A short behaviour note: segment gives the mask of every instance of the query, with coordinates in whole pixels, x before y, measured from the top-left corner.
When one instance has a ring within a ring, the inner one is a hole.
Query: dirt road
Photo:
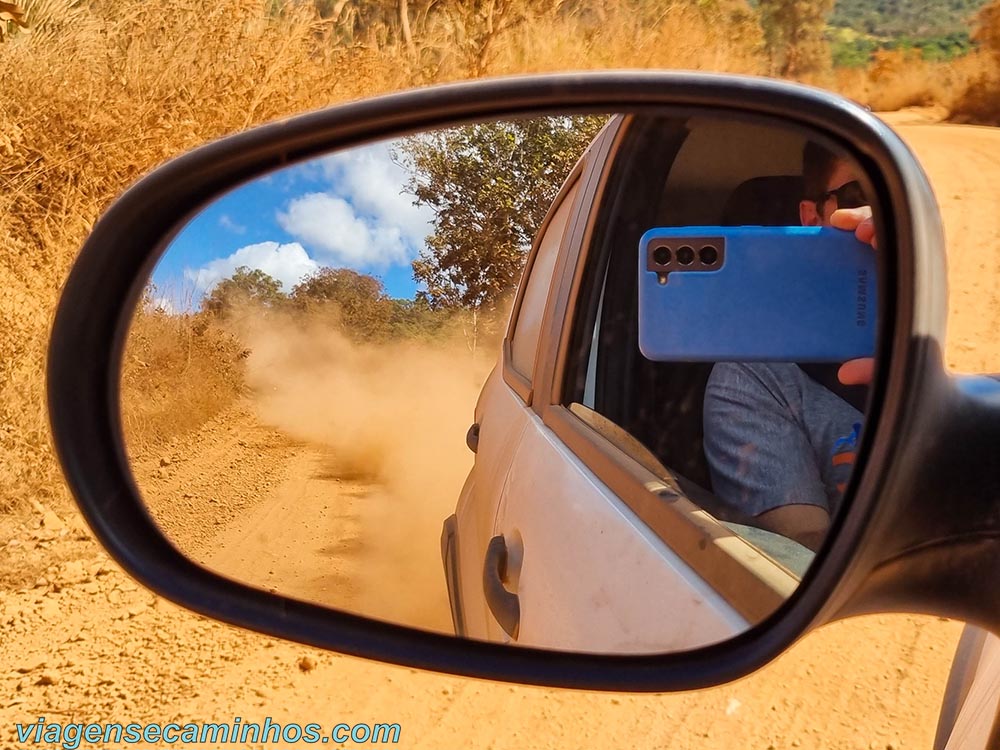
[[[0,522],[0,713],[0,746],[14,747],[13,722],[52,721],[231,721],[236,715],[250,721],[397,722],[403,727],[399,747],[584,748],[626,746],[658,748],[929,748],[943,685],[961,625],[929,617],[879,616],[838,623],[815,632],[762,671],[730,685],[685,695],[639,696],[523,688],[429,674],[337,656],[222,626],[187,613],[141,590],[111,564],[75,518],[40,511],[27,523]],[[328,471],[328,454],[260,425],[249,411],[237,407],[166,453],[141,458],[135,470],[168,534],[205,562],[261,585],[292,586],[304,598],[352,607],[371,606],[349,582],[360,582],[358,563],[368,542],[355,533],[374,493],[381,491],[371,477]],[[1000,342],[994,344],[1000,320],[1000,225],[994,187],[1000,183],[1000,130],[930,124],[917,112],[893,119],[928,170],[945,216],[952,290],[948,363],[961,370],[1000,370]]]
[[[138,460],[137,469],[150,509],[152,516],[176,545],[206,567],[241,582],[282,593],[302,600],[451,633],[451,624],[446,591],[440,569],[438,534],[420,536],[397,550],[397,535],[385,525],[405,526],[401,519],[383,519],[379,509],[398,506],[402,500],[373,476],[341,466],[333,449],[318,443],[294,441],[281,432],[261,425],[250,402],[239,402],[171,451]],[[430,513],[440,520],[447,514],[444,508]]]

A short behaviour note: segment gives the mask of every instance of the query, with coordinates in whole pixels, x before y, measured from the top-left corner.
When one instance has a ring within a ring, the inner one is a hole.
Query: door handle
[[[502,534],[491,538],[487,549],[483,573],[483,587],[487,604],[491,612],[504,631],[513,639],[517,639],[519,627],[520,608],[518,595],[505,589],[503,581],[507,576],[507,566],[508,556],[506,543]]]

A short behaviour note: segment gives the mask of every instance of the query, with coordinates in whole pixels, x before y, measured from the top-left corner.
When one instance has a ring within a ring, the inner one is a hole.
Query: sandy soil
[[[28,519],[0,519],[0,747],[15,747],[13,723],[37,721],[230,721],[237,715],[247,721],[350,722],[399,722],[402,747],[585,748],[623,745],[662,748],[924,748],[932,741],[941,694],[961,624],[933,618],[900,615],[862,618],[825,627],[749,678],[710,690],[678,695],[618,695],[507,686],[389,667],[314,650],[224,626],[187,613],[141,589],[110,562],[77,518],[38,507]],[[298,442],[259,424],[245,405],[238,405],[168,452],[138,458],[136,473],[168,535],[204,563],[264,586],[293,586],[300,597],[372,612],[355,586],[359,559],[370,542],[357,534],[367,500],[382,489],[370,477],[329,470],[330,457],[309,442]],[[1000,181],[1000,130],[936,124],[928,113],[910,111],[888,118],[915,150],[930,175],[945,216],[952,290],[948,362],[961,371],[1000,371],[1000,346],[992,343],[1000,318],[1000,275],[993,266],[1000,234],[994,186]],[[282,526],[297,530],[292,536],[259,533]],[[289,555],[290,539],[301,546]]]

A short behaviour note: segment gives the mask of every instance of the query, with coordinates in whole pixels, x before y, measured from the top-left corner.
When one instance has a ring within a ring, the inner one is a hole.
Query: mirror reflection
[[[152,516],[179,549],[209,569],[258,588],[391,622],[472,638],[563,650],[615,653],[681,652],[730,638],[756,625],[795,591],[848,493],[872,376],[878,317],[874,203],[869,174],[820,135],[773,120],[664,111],[651,114],[550,116],[479,123],[368,144],[274,172],[220,197],[178,233],[150,277],[127,341],[122,377],[122,420],[134,474]]]

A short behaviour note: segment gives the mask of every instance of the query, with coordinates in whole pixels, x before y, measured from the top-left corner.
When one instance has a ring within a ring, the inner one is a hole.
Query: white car
[[[637,249],[642,232],[653,226],[744,225],[798,225],[805,131],[697,113],[690,117],[618,116],[603,129],[562,187],[534,244],[515,302],[501,358],[482,391],[469,440],[477,456],[454,516],[446,520],[442,546],[456,632],[467,637],[541,647],[604,652],[679,651],[725,640],[770,615],[795,589],[813,554],[792,540],[752,526],[755,520],[714,497],[703,445],[703,400],[712,362],[652,362],[637,347]]]

